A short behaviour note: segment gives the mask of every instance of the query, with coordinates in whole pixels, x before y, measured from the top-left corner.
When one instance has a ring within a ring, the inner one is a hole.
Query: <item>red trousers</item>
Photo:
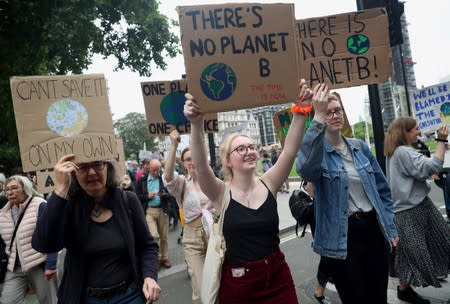
[[[219,294],[219,302],[226,304],[248,303],[269,304],[298,304],[297,295],[289,267],[286,262],[283,254],[279,249],[268,256],[260,260],[231,265],[223,263],[222,276]]]

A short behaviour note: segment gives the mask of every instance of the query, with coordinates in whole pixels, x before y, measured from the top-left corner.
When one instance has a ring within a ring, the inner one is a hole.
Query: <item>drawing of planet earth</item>
[[[165,96],[162,100],[160,104],[160,111],[165,121],[170,124],[175,125],[182,124],[186,124],[190,121],[184,116],[183,109],[185,102],[185,92],[179,91],[180,92],[175,92]]]
[[[232,68],[227,65],[223,63],[214,63],[207,66],[203,71],[200,78],[200,83],[203,93],[209,98],[216,101],[223,101],[229,98],[235,91],[237,82],[237,78],[235,73]]]
[[[68,137],[72,137],[78,135],[87,127],[88,121],[88,113],[84,106],[77,101],[70,99],[61,99],[51,104],[47,112],[47,124],[50,129],[56,133],[61,136]]]
[[[448,102],[444,102],[440,107],[440,116],[444,123],[450,124],[450,103]]]
[[[370,46],[370,42],[368,37],[362,34],[355,34],[353,35],[348,37],[347,40],[347,48],[350,53],[356,55],[361,55],[365,53],[369,50]]]

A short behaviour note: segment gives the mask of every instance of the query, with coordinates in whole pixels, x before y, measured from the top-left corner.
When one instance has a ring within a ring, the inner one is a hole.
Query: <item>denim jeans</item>
[[[87,297],[86,304],[144,304],[145,300],[141,294],[140,290],[138,290],[135,283],[132,283],[126,291],[116,294],[109,298],[103,299],[96,298],[92,297]]]

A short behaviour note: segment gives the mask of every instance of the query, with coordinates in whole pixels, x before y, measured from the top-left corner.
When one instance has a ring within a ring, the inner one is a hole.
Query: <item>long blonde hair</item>
[[[408,117],[399,117],[392,122],[389,126],[387,132],[384,143],[384,155],[387,157],[391,157],[396,149],[398,147],[402,145],[410,145],[407,133],[417,126],[417,122],[414,118]]]

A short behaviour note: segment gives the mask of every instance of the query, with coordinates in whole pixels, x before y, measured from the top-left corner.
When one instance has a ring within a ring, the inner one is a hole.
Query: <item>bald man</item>
[[[161,265],[166,268],[170,268],[171,264],[168,258],[168,234],[169,222],[167,212],[168,205],[167,196],[167,189],[165,188],[161,178],[161,164],[159,160],[155,159],[146,159],[143,161],[144,175],[138,183],[137,194],[143,206],[146,216],[146,220],[151,234],[158,243],[159,241],[160,248],[159,257]]]

